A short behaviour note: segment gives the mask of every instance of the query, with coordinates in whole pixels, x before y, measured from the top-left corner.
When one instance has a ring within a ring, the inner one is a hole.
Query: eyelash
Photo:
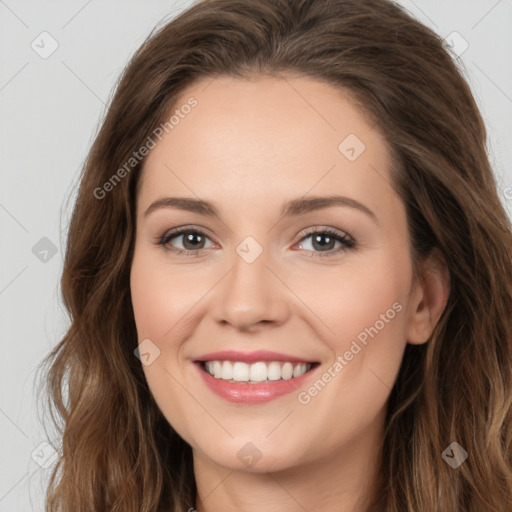
[[[331,228],[312,228],[299,240],[299,244],[314,234],[318,234],[327,235],[342,243],[343,247],[327,251],[311,251],[310,257],[331,257],[338,255],[356,247],[356,243],[354,239],[348,235]],[[168,245],[171,240],[181,235],[189,233],[198,234],[204,237],[209,238],[204,232],[199,229],[190,227],[186,228],[180,228],[174,231],[165,234],[156,241],[156,244],[178,255],[189,255],[198,256],[203,249],[193,251],[184,249],[171,248]]]

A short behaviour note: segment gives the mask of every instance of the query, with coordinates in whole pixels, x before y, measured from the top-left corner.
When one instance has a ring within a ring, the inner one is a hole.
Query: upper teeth
[[[220,378],[224,380],[231,380],[239,382],[245,382],[249,381],[256,382],[261,382],[267,380],[273,381],[281,379],[288,380],[302,375],[308,371],[311,367],[311,363],[299,363],[294,365],[290,362],[283,363],[278,361],[268,362],[257,362],[252,364],[248,364],[243,362],[219,361],[207,361],[205,364],[206,370],[215,378]]]

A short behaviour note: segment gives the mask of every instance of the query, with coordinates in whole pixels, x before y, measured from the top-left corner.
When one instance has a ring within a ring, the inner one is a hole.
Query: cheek
[[[406,318],[407,304],[412,276],[412,269],[409,256],[406,250],[379,252],[379,258],[358,259],[338,269],[335,276],[326,275],[318,279],[308,295],[308,304],[323,321],[328,328],[328,333],[324,338],[332,353],[331,360],[333,364],[337,359],[343,367],[337,366],[338,374],[343,376],[339,383],[359,384],[370,393],[372,384],[391,388],[397,373],[405,347]]]
[[[151,364],[144,364],[143,369],[151,389],[157,399],[159,392],[159,381],[169,379],[164,370],[172,367],[177,360],[179,349],[179,345],[167,342],[181,326],[179,319],[186,314],[187,302],[184,298],[188,290],[183,289],[181,279],[173,279],[159,263],[155,260],[150,251],[136,249],[132,265],[130,279],[131,297],[139,344],[145,343],[151,354]]]
[[[384,404],[396,379],[406,344],[405,338],[407,302],[410,291],[411,269],[408,253],[393,253],[387,258],[382,258],[372,264],[345,274],[344,284],[335,294],[336,302],[327,313],[334,331],[330,345],[336,365],[332,371],[340,376],[335,387],[350,391],[350,395],[341,399],[340,410],[351,404],[369,412]]]
[[[404,301],[406,287],[400,277],[389,273],[382,273],[366,271],[364,280],[347,276],[344,287],[338,294],[338,307],[332,309],[330,313],[337,340],[337,349],[349,348],[352,341],[356,340],[362,347],[369,347],[369,340],[376,339],[391,343],[403,329],[403,320],[405,308]]]
[[[330,347],[339,354],[349,350],[352,341],[357,340],[361,346],[369,348],[369,340],[384,340],[380,342],[403,344],[403,334],[405,330],[405,313],[412,277],[410,260],[406,251],[389,251],[389,255],[380,250],[378,258],[371,255],[342,262],[338,267],[323,269],[312,275],[305,272],[303,275],[287,276],[287,281],[298,295],[303,298],[306,305],[322,323],[319,327]]]
[[[139,344],[145,343],[151,354],[150,362],[142,366],[151,394],[169,423],[190,443],[187,433],[194,430],[193,424],[199,420],[190,414],[190,405],[187,406],[187,394],[179,383],[183,378],[179,366],[180,344],[170,343],[169,340],[183,330],[184,322],[180,321],[190,309],[193,302],[199,299],[179,277],[180,271],[175,269],[171,274],[169,268],[159,263],[151,252],[140,248],[136,248],[132,265],[130,279],[131,294]],[[150,340],[149,346],[146,340]]]
[[[153,339],[157,341],[162,339],[166,331],[172,327],[173,319],[173,307],[179,307],[179,301],[170,301],[169,284],[154,266],[144,265],[144,261],[134,261],[131,276],[131,293],[134,312],[139,339],[146,337]],[[175,293],[179,293],[179,283],[173,283]]]
[[[332,331],[323,340],[333,354],[316,381],[300,395],[299,400],[306,410],[317,417],[311,428],[320,428],[321,424],[339,425],[335,428],[324,430],[326,445],[331,446],[350,438],[372,423],[385,405],[397,376],[405,348],[406,304],[410,285],[409,260],[406,253],[402,255],[396,253],[386,258],[381,258],[361,266],[343,269],[335,285],[327,279],[322,280],[309,297],[313,304],[322,305],[321,317]]]
[[[201,288],[200,283],[184,277],[186,271],[178,265],[173,266],[166,264],[164,260],[152,251],[143,248],[135,252],[131,270],[130,284],[132,302],[139,340],[147,337],[153,339],[157,343],[163,343],[164,339],[170,339],[182,326],[182,319],[186,319],[195,305],[201,298]]]

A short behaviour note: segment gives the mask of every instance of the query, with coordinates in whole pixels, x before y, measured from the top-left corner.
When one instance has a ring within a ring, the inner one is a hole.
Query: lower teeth
[[[220,380],[224,380],[224,381],[229,383],[246,384],[260,384],[265,383],[276,382],[285,379],[272,380],[266,379],[268,380],[260,381],[237,381],[233,379],[229,380],[219,379]],[[290,380],[292,379],[287,379]]]

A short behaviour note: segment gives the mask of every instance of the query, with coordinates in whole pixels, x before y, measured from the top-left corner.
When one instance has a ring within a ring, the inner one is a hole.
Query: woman
[[[48,489],[47,511],[127,511],[303,510],[340,511],[509,511],[512,503],[511,423],[512,369],[512,230],[498,195],[485,149],[486,129],[469,88],[437,35],[388,0],[213,0],[199,2],[149,37],[127,66],[85,165],[68,238],[61,292],[72,319],[68,333],[47,358],[49,399],[63,420],[63,450]]]

